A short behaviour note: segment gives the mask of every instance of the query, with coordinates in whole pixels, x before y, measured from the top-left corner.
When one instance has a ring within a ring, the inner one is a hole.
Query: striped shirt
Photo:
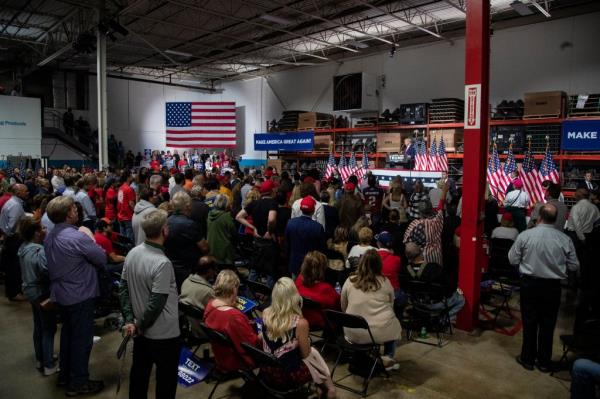
[[[410,195],[409,201],[409,207],[408,211],[410,219],[417,219],[420,217],[419,204],[429,198],[428,194],[424,192],[419,193],[415,192]]]
[[[444,212],[441,208],[437,213],[428,218],[413,220],[407,229],[404,236],[404,243],[414,242],[422,248],[424,259],[426,263],[436,263],[443,266],[443,257],[441,241],[441,236],[444,224]]]

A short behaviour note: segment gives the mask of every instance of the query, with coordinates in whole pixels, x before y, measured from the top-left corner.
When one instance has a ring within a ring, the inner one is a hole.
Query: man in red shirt
[[[108,179],[105,185],[106,190],[105,201],[105,217],[109,219],[111,222],[115,222],[117,218],[117,202],[119,181],[116,178],[112,177]]]
[[[120,179],[121,185],[118,192],[117,209],[117,219],[119,223],[120,230],[120,234],[128,238],[133,242],[134,240],[134,235],[132,225],[132,219],[134,211],[136,196],[135,192],[130,186],[130,184],[133,179],[131,175],[128,171],[124,171]]]
[[[389,280],[397,297],[400,289],[399,281],[399,277],[401,266],[401,259],[399,256],[395,255],[392,249],[393,243],[393,235],[386,231],[383,231],[376,235],[375,238],[379,249],[378,252],[382,260],[382,274],[389,279]]]
[[[122,271],[123,264],[125,257],[116,253],[113,247],[112,238],[113,233],[111,221],[105,218],[97,220],[96,226],[96,230],[94,234],[94,241],[103,249],[107,256],[107,260],[106,269],[110,272],[118,272]]]

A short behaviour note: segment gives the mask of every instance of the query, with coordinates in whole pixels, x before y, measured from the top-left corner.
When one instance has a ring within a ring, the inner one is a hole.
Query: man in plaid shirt
[[[436,263],[443,266],[443,258],[441,238],[444,222],[444,207],[446,195],[450,186],[447,182],[444,186],[438,207],[438,211],[434,213],[432,205],[429,200],[422,201],[419,205],[419,211],[421,218],[412,221],[406,231],[404,237],[404,243],[414,242],[422,248],[424,260],[428,263]]]

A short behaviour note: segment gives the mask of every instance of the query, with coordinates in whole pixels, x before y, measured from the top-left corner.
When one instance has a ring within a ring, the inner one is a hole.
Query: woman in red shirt
[[[153,156],[153,158],[150,163],[150,167],[154,172],[158,173],[160,170],[161,165],[156,156]]]
[[[117,217],[117,212],[118,190],[119,184],[118,180],[111,176],[108,180],[105,186],[105,190],[106,194],[105,199],[105,217],[114,222]]]
[[[325,255],[318,251],[311,251],[305,257],[301,266],[301,271],[295,282],[297,288],[300,295],[319,303],[323,309],[340,310],[340,294],[335,291],[334,287],[324,281],[324,277],[327,266],[327,259]],[[303,310],[303,316],[308,321],[310,326],[320,328],[325,327],[325,320],[322,312],[316,309],[310,309],[305,307]]]
[[[239,279],[233,271],[226,269],[219,273],[213,286],[215,298],[207,304],[204,314],[204,321],[207,326],[224,334],[230,338],[236,348],[235,352],[230,348],[213,343],[211,344],[217,366],[221,372],[227,372],[250,368],[253,363],[251,357],[247,355],[240,343],[247,343],[258,347],[260,341],[249,320],[236,306],[237,302],[237,296],[240,283]]]
[[[382,275],[388,278],[394,290],[396,298],[398,297],[400,289],[399,281],[399,277],[401,266],[401,259],[399,256],[395,255],[392,249],[393,241],[393,235],[386,231],[385,230],[375,236],[378,247],[378,253],[382,260]]]

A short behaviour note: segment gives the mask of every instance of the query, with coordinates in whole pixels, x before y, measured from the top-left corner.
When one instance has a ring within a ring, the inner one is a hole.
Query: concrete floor
[[[370,385],[370,398],[424,398],[431,399],[454,398],[468,399],[531,398],[569,398],[569,381],[568,372],[561,372],[555,377],[535,371],[525,371],[513,360],[520,350],[521,334],[510,337],[490,331],[477,331],[470,334],[457,330],[446,346],[440,348],[413,342],[404,342],[398,348],[396,357],[400,363],[400,370],[391,372],[391,379],[376,378]],[[35,369],[31,339],[32,323],[29,303],[11,303],[2,297],[0,304],[1,331],[0,336],[0,398],[32,398],[40,399],[64,397],[64,390],[55,387],[57,376],[43,377]],[[127,376],[130,363],[126,364],[124,383],[118,396],[115,393],[120,364],[115,355],[121,336],[116,332],[103,328],[98,320],[96,334],[103,338],[94,346],[90,363],[91,378],[104,380],[107,388],[93,398],[127,398]],[[571,329],[572,299],[567,297],[562,308],[555,339],[554,358],[560,357],[561,349],[558,335]],[[178,387],[177,398],[206,398],[212,387],[204,383],[188,388]],[[224,385],[218,389],[215,398],[236,397],[236,388],[241,388],[241,379]],[[339,389],[339,398],[358,398],[359,396]],[[361,381],[351,375],[343,381],[358,386]],[[336,370],[336,379],[346,375],[346,366]],[[331,349],[326,357],[330,365],[333,361]],[[56,336],[56,352],[58,348],[59,332]],[[152,386],[150,397],[154,397]]]

